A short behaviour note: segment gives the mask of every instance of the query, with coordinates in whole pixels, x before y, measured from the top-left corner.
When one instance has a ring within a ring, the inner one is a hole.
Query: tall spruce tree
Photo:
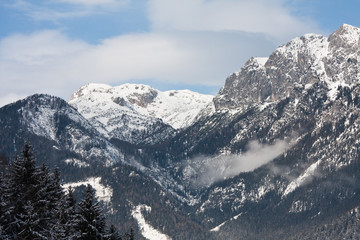
[[[3,229],[3,218],[5,215],[5,206],[4,193],[5,181],[4,183],[5,177],[5,176],[3,172],[0,172],[0,239],[7,239],[7,238],[6,234]]]
[[[110,228],[109,228],[108,232],[105,237],[106,240],[122,240],[122,237],[121,239],[120,235],[114,225],[111,224]]]
[[[63,196],[61,200],[60,199],[59,209],[56,216],[58,220],[57,224],[54,230],[56,233],[57,239],[76,239],[76,231],[77,225],[76,227],[77,220],[76,201],[74,196],[74,192],[70,185],[70,187],[67,190],[66,194]]]
[[[55,215],[59,197],[61,194],[61,187],[58,180],[50,174],[45,164],[40,168],[36,167],[35,159],[31,151],[31,146],[25,143],[21,157],[15,157],[14,163],[9,166],[7,174],[3,177],[1,209],[3,212],[0,218],[0,223],[2,227],[3,234],[7,235],[9,239],[52,239],[52,229],[56,221]]]
[[[19,220],[18,222],[20,226],[19,231],[16,235],[16,239],[32,240],[35,239],[44,239],[42,240],[48,239],[48,235],[43,235],[43,230],[40,223],[40,218],[38,213],[34,208],[33,204],[29,199],[24,206],[24,211],[18,214]]]
[[[131,228],[129,233],[128,231],[125,235],[126,239],[127,240],[135,240],[135,234],[133,228]]]
[[[78,216],[77,221],[78,239],[89,240],[97,240],[104,239],[105,231],[105,219],[100,208],[99,203],[95,200],[93,191],[92,186],[88,184],[84,193],[84,198],[78,205]]]
[[[11,237],[16,238],[18,233],[22,232],[24,229],[24,225],[27,220],[25,219],[28,215],[33,206],[28,206],[34,203],[38,181],[36,172],[35,159],[30,151],[32,147],[28,144],[25,144],[21,157],[15,157],[14,163],[9,166],[9,170],[6,179],[7,182],[4,188],[3,193],[5,213],[2,217],[3,230]]]

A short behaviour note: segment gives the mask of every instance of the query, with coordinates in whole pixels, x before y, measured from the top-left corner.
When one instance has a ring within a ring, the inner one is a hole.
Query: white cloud
[[[55,1],[62,2],[72,4],[88,6],[100,6],[113,5],[111,6],[120,5],[124,5],[128,4],[130,0],[57,0]]]
[[[318,32],[319,30],[316,26],[315,22],[308,18],[299,18],[292,15],[290,9],[285,7],[286,0],[276,0],[274,1],[262,0],[185,0],[181,1],[167,0],[150,0],[149,5],[149,13],[153,28],[157,30],[201,31],[243,31],[253,33],[263,33],[279,39],[286,39],[306,33],[314,31]]]
[[[1,82],[0,95],[4,96],[8,95],[21,97],[36,93],[47,93],[62,96],[70,89],[75,90],[81,81],[74,81],[74,78],[68,78],[68,62],[74,57],[90,49],[90,45],[78,40],[71,40],[59,32],[55,31],[43,31],[27,35],[17,34],[0,40],[0,76]],[[4,104],[5,99],[12,100],[16,100],[15,97],[2,98]]]
[[[192,185],[196,187],[208,186],[215,182],[233,177],[243,172],[250,172],[270,162],[285,152],[291,146],[288,142],[281,140],[283,141],[276,141],[273,145],[265,144],[261,144],[255,141],[249,143],[248,150],[244,153],[239,155],[235,154],[227,155],[222,155],[215,157],[200,157],[187,161],[189,165],[186,170],[188,172],[192,173],[192,176],[190,176]],[[193,169],[189,171],[189,166]]]
[[[100,81],[126,81],[133,79],[156,79],[162,81],[166,81],[188,83],[195,83],[210,85],[218,85],[223,83],[225,76],[240,67],[239,62],[246,61],[238,55],[245,55],[250,54],[242,45],[236,46],[233,45],[234,41],[244,42],[257,41],[264,44],[271,45],[268,42],[259,40],[257,35],[250,36],[246,39],[243,35],[234,33],[225,36],[221,34],[211,33],[196,34],[186,33],[146,33],[144,34],[134,34],[122,36],[106,40],[85,54],[74,60],[76,63],[88,65],[87,70],[93,72],[89,77],[93,80],[104,79]]]
[[[82,41],[70,39],[58,31],[42,31],[27,35],[18,34],[0,40],[0,77],[4,83],[4,88],[0,89],[0,94],[7,92],[25,95],[37,92],[42,92],[60,96],[66,99],[70,97],[71,93],[84,84],[90,82],[115,83],[151,79],[176,83],[213,85],[218,86],[222,85],[227,75],[241,67],[242,63],[253,54],[265,52],[272,47],[272,42],[263,39],[263,35],[239,33],[234,32],[225,34],[219,33],[153,33],[131,34],[107,39],[97,45],[92,45]]]
[[[65,57],[69,57],[89,48],[88,44],[82,41],[69,39],[58,31],[40,31],[29,35],[15,34],[0,41],[0,56],[2,61],[12,62],[26,66],[39,66],[47,64],[51,64],[53,60],[58,60]]]
[[[59,20],[63,19],[86,16],[90,14],[89,10],[81,9],[72,10],[68,11],[60,10],[54,8],[50,8],[50,7],[46,5],[42,5],[40,1],[38,4],[34,4],[28,1],[24,0],[15,0],[5,5],[7,7],[11,10],[15,9],[31,19],[43,21],[51,21],[55,22]]]
[[[252,56],[268,56],[277,46],[288,41],[287,36],[301,34],[317,28],[309,19],[304,22],[290,14],[289,10],[283,6],[285,0],[266,1],[262,0],[186,0],[182,1],[164,0],[148,0],[148,11],[152,32],[121,35],[106,39],[96,45],[68,37],[61,31],[39,31],[28,35],[18,34],[0,39],[0,78],[3,84],[0,94],[28,95],[37,92],[53,94],[67,99],[77,88],[89,82],[96,82],[109,84],[136,81],[146,83],[151,79],[161,82],[192,85],[222,86],[227,75],[239,69],[246,60]],[[34,4],[24,0],[15,0],[11,7],[19,9],[35,19],[53,21],[92,14],[103,7],[124,6],[131,0],[54,0],[47,4]],[[54,8],[50,8],[51,4],[65,2],[67,6],[74,6],[75,11],[69,11],[73,8]]]
[[[120,10],[127,6],[130,0],[61,0],[43,1],[39,1],[35,3],[27,0],[14,0],[14,1],[5,5],[10,9],[15,9],[21,12],[25,15],[34,20],[41,21],[47,21],[59,23],[62,20],[66,19],[79,18],[92,15],[99,14],[105,14],[109,12],[115,12]]]

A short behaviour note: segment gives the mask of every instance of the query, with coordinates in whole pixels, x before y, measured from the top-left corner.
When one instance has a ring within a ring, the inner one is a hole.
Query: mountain
[[[306,232],[308,228],[319,225],[346,212],[350,212],[360,204],[357,200],[359,192],[357,175],[359,168],[358,136],[359,132],[359,68],[358,64],[360,29],[347,25],[343,25],[327,38],[318,35],[310,34],[295,39],[277,49],[267,60],[254,58],[250,59],[240,71],[229,76],[224,86],[214,100],[217,112],[225,111],[223,119],[229,121],[224,128],[221,124],[224,120],[205,120],[204,124],[212,123],[210,127],[191,137],[198,139],[202,132],[205,138],[197,141],[200,145],[182,149],[192,156],[200,154],[216,154],[230,156],[241,154],[246,155],[247,149],[252,140],[264,145],[269,144],[275,146],[277,141],[285,141],[286,146],[273,161],[251,172],[240,173],[235,177],[210,187],[196,213],[200,218],[204,220],[224,237],[231,238],[239,234],[251,239],[265,236],[269,239],[279,239]],[[223,136],[216,151],[211,144],[212,153],[204,146],[212,142],[213,136],[207,137],[209,129]],[[219,177],[235,176],[224,171]],[[258,161],[259,156],[255,155],[251,161]],[[237,163],[231,165],[227,168],[237,168]],[[203,150],[192,153],[193,148]],[[215,221],[223,217],[222,223]],[[272,153],[271,147],[267,152]]]
[[[89,183],[96,189],[98,199],[102,201],[108,216],[122,231],[135,225],[138,238],[156,239],[359,239],[360,235],[358,228],[360,203],[360,92],[359,57],[360,29],[344,24],[328,37],[315,34],[307,34],[279,47],[267,58],[252,57],[240,70],[228,76],[224,86],[214,98],[185,91],[161,92],[144,85],[127,84],[115,87],[99,84],[90,84],[79,89],[68,103],[58,98],[45,95],[35,95],[0,109],[0,157],[10,159],[21,146],[21,141],[28,140],[35,146],[41,162],[48,162],[60,166],[66,185],[78,186]]]
[[[89,84],[82,87],[72,95],[69,104],[73,106],[97,128],[102,133],[109,138],[115,138],[135,144],[153,144],[175,135],[175,130],[185,128],[191,125],[203,109],[208,108],[213,109],[212,100],[213,96],[200,94],[186,90],[168,91],[162,92],[145,85],[137,84],[126,84],[115,87],[103,84]]]
[[[91,124],[91,123],[65,101],[59,98],[42,94],[36,94],[15,103],[7,105],[0,109],[0,135],[4,137],[0,137],[1,152],[9,157],[14,155],[17,151],[21,149],[25,140],[31,141],[34,145],[38,145],[38,151],[51,159],[52,165],[62,163],[86,165],[92,163],[96,163],[102,165],[111,165],[116,162],[124,159],[123,154],[98,132]]]
[[[285,45],[278,48],[271,54],[269,58],[251,58],[240,71],[233,74],[227,79],[225,85],[216,97],[214,102],[217,109],[224,108],[237,108],[240,106],[247,106],[261,102],[271,102],[282,99],[288,96],[293,88],[299,85],[304,86],[319,82],[325,83],[329,90],[329,95],[334,95],[338,86],[353,85],[357,83],[359,78],[357,57],[359,53],[358,45],[359,37],[359,29],[349,25],[343,25],[327,38],[323,36],[314,34],[307,34],[302,37],[294,39]]]

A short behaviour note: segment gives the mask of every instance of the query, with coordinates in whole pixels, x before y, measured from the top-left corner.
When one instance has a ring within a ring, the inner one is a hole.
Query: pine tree
[[[23,230],[23,224],[26,222],[23,218],[29,214],[29,209],[34,208],[28,205],[34,203],[34,197],[36,194],[36,190],[38,181],[36,172],[35,159],[31,152],[31,146],[26,143],[24,147],[22,156],[21,158],[15,157],[14,163],[9,166],[9,170],[6,179],[7,183],[3,190],[3,196],[5,204],[5,212],[2,218],[3,230],[10,236],[16,238],[17,234]]]
[[[126,233],[125,235],[127,240],[135,240],[135,236],[133,228],[131,228],[130,231],[130,233]]]
[[[52,235],[52,228],[55,222],[55,210],[54,206],[58,203],[53,190],[60,188],[59,183],[55,184],[45,164],[40,168],[36,168],[35,159],[31,151],[31,146],[26,143],[23,150],[21,158],[15,157],[14,163],[9,166],[9,170],[5,177],[6,181],[3,185],[2,190],[2,208],[3,213],[0,220],[2,227],[2,231],[6,233],[11,239],[50,239]]]
[[[59,205],[59,209],[57,213],[56,217],[58,221],[56,226],[54,230],[56,235],[56,239],[75,239],[76,233],[77,214],[76,209],[76,201],[74,195],[73,188],[72,190],[71,186],[67,189],[67,193],[61,198]]]
[[[122,239],[119,234],[117,230],[114,225],[111,225],[106,236],[105,237],[106,240],[122,240]]]
[[[78,239],[89,240],[93,240],[104,239],[105,229],[105,220],[103,216],[98,202],[94,198],[94,194],[91,186],[88,184],[84,193],[84,199],[78,204],[78,208],[77,229],[79,234]]]
[[[35,210],[38,215],[38,224],[43,230],[43,235],[50,237],[51,235],[51,227],[54,223],[55,219],[54,218],[54,210],[53,205],[57,203],[53,201],[50,190],[51,177],[48,168],[43,164],[37,173],[38,181],[34,202],[34,206]]]
[[[5,208],[4,191],[5,183],[6,181],[5,176],[1,171],[0,174],[0,239],[8,239],[8,238],[6,234],[3,229],[4,224],[3,219],[5,215]]]
[[[21,230],[15,235],[19,236],[17,238],[27,240],[38,239],[48,239],[48,237],[44,235],[39,230],[40,226],[40,219],[37,212],[35,210],[32,203],[30,201],[26,201],[28,202],[24,205],[24,212],[22,212],[18,214],[19,220],[18,222],[21,227],[19,230]]]

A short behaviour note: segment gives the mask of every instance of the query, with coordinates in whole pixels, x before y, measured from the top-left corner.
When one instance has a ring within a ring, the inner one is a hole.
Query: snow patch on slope
[[[285,196],[292,192],[298,187],[305,183],[305,181],[306,181],[314,175],[317,168],[321,161],[322,160],[319,160],[311,165],[306,169],[304,173],[290,183],[285,190],[283,194],[283,196]]]
[[[89,167],[90,165],[90,164],[85,162],[78,159],[72,158],[68,158],[70,159],[66,159],[65,162],[66,164],[79,167],[80,168],[85,167]]]
[[[83,181],[76,182],[63,184],[62,186],[65,190],[66,189],[71,186],[73,188],[75,188],[83,185],[85,186],[89,184],[95,189],[95,197],[96,197],[98,201],[102,201],[106,203],[110,203],[113,193],[113,189],[109,187],[104,186],[101,182],[101,177],[90,177]]]
[[[210,230],[212,232],[216,232],[220,231],[221,227],[223,226],[230,221],[237,220],[238,217],[242,215],[242,213],[240,213],[233,217],[228,220],[227,220],[215,227]]]
[[[264,67],[266,63],[269,58],[267,57],[255,57],[254,60],[260,65],[258,66]]]
[[[171,240],[171,238],[157,230],[147,223],[145,219],[142,214],[142,211],[145,211],[150,212],[152,208],[146,205],[139,205],[135,207],[134,207],[132,211],[132,215],[137,221],[141,232],[144,237],[149,240]]]

